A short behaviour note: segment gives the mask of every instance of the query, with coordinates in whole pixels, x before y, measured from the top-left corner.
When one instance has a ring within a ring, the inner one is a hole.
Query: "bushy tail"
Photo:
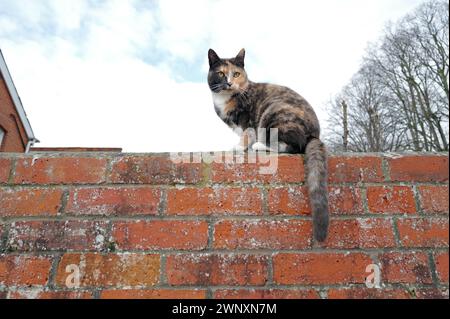
[[[305,153],[306,157],[306,166],[307,182],[313,217],[313,225],[314,237],[317,241],[322,242],[326,239],[328,232],[329,219],[328,210],[327,170],[327,155],[325,145],[319,140],[321,139],[314,138],[307,144]]]

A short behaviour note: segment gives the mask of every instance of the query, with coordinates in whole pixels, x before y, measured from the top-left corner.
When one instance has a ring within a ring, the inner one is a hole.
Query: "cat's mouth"
[[[231,92],[235,90],[232,87],[232,86],[225,84],[222,85],[214,87],[212,87],[212,91],[216,93],[225,92]]]
[[[226,83],[222,85],[222,90],[228,92],[232,92],[236,91],[236,88],[232,86],[234,85],[230,83]]]

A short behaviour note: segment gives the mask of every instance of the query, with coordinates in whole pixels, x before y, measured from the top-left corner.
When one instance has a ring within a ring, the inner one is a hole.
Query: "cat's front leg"
[[[282,142],[275,144],[271,144],[271,146],[270,147],[265,144],[261,142],[255,142],[251,147],[253,151],[258,152],[258,151],[263,152],[283,153],[287,153],[289,147],[286,143]]]
[[[243,152],[247,152],[252,145],[253,145],[256,140],[256,135],[253,130],[246,130],[244,131],[240,128],[235,128],[234,131],[240,135],[240,139],[239,144],[238,144],[233,147],[233,151]]]

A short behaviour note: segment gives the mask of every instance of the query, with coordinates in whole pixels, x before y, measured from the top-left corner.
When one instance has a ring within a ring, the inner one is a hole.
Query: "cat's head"
[[[214,50],[210,49],[208,53],[209,65],[210,67],[208,75],[208,83],[212,92],[217,93],[223,92],[236,93],[241,93],[248,87],[248,79],[247,74],[244,68],[245,50],[241,50],[236,57],[228,59],[221,59]]]

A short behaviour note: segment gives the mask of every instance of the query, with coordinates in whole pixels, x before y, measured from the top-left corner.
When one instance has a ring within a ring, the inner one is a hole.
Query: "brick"
[[[415,297],[418,299],[449,299],[449,289],[447,288],[420,288],[415,290]]]
[[[250,220],[240,221],[222,220],[215,224],[214,235],[214,249],[303,249],[311,247],[312,225],[310,221],[298,220]]]
[[[99,158],[68,157],[54,158],[25,158],[17,160],[14,178],[14,183],[19,184],[96,184],[104,182],[107,164],[107,160]]]
[[[72,190],[69,195],[69,199],[66,208],[66,212],[70,214],[81,215],[101,215],[110,216],[139,215],[156,215],[161,201],[161,190],[147,187],[141,188],[84,188]]]
[[[276,173],[274,174],[269,182],[290,183],[299,183],[305,181],[305,172],[304,165],[303,156],[294,155],[286,156],[278,156],[278,160]]]
[[[119,249],[125,250],[154,249],[181,249],[200,250],[206,248],[208,241],[208,224],[203,221],[185,221],[160,220],[156,221],[146,221],[118,222],[114,223],[112,232],[114,241]]]
[[[273,270],[274,282],[278,284],[292,285],[299,284],[303,285],[316,284],[339,284],[364,283],[366,274],[365,271],[367,265],[372,264],[372,260],[368,255],[361,253],[305,253],[301,254],[289,253],[278,253],[273,258]]]
[[[407,289],[379,289],[375,288],[371,289],[367,288],[331,288],[328,292],[328,299],[410,299],[411,296]]]
[[[110,182],[115,183],[140,184],[187,184],[198,183],[202,181],[202,163],[181,163],[177,164],[171,160],[169,156],[125,156],[113,160],[112,167],[112,171],[109,178]]]
[[[252,183],[256,182],[269,183],[299,183],[305,181],[305,174],[302,156],[284,155],[285,156],[269,155],[258,155],[252,162],[248,160],[247,156],[242,156],[229,163],[225,162],[219,163],[212,162],[211,167],[211,180],[215,183]],[[272,167],[277,169],[271,174]]]
[[[304,289],[306,290],[298,289],[220,289],[214,292],[214,298],[217,299],[320,299],[318,292],[312,289]]]
[[[21,290],[13,291],[9,292],[8,299],[93,299],[93,295],[92,292],[84,291],[45,291],[42,289],[19,289]]]
[[[7,183],[9,178],[10,173],[12,164],[12,160],[10,159],[4,158],[0,158],[0,183]]]
[[[0,291],[0,300],[5,299],[7,299],[7,294],[9,294],[5,291]]]
[[[436,270],[437,276],[440,282],[448,284],[449,282],[449,252],[447,251],[448,252],[436,253],[434,255],[434,261],[436,266]]]
[[[433,213],[445,214],[449,214],[449,189],[448,185],[442,185],[438,186],[419,186],[418,188],[420,196],[421,207],[424,212],[432,214]]]
[[[351,187],[329,187],[328,193],[329,195],[329,210],[331,214],[342,215],[357,215],[364,214],[363,204],[361,191],[359,188]]]
[[[331,183],[357,183],[361,182],[365,183],[374,182],[382,182],[384,179],[382,169],[382,161],[380,157],[367,156],[359,157],[339,157],[330,157],[328,161],[329,181]]]
[[[26,256],[0,255],[0,285],[11,286],[42,286],[47,284],[49,276],[52,261],[50,257],[44,256]]]
[[[100,298],[103,299],[206,299],[206,290],[202,289],[159,289],[145,290],[128,289],[124,290],[105,290],[101,292]]]
[[[403,186],[394,186],[390,187],[382,186],[367,187],[367,195],[369,211],[373,213],[379,213],[392,214],[396,213],[403,214],[412,214],[416,213],[416,210],[413,192],[411,187]]]
[[[181,215],[199,215],[222,214],[236,215],[240,214],[247,215],[257,215],[262,213],[262,200],[261,191],[256,188],[239,188],[215,187],[213,188],[191,188],[169,189],[167,197],[167,213]]]
[[[47,189],[27,188],[25,189],[0,189],[0,217],[15,216],[13,217],[22,216],[56,216],[61,205],[62,190],[56,189]]]
[[[285,187],[273,188],[269,189],[268,196],[268,209],[270,214],[275,215],[311,215],[311,210],[309,202],[308,191],[306,187],[300,186],[293,186],[291,187]]]
[[[394,252],[390,253],[380,254],[379,259],[381,263],[381,274],[383,283],[406,283],[413,284],[417,283],[424,284],[431,284],[432,280],[428,262],[428,257],[425,253],[417,252]]]
[[[191,285],[206,286],[225,285],[236,286],[251,285],[260,286],[266,283],[268,276],[268,256],[257,255],[195,254],[181,254],[179,255],[172,255],[167,257],[166,266],[167,277],[169,285]]]
[[[105,240],[107,229],[107,222],[97,221],[88,221],[72,220],[70,221],[22,221],[13,223],[10,228],[8,248],[14,251],[45,251],[60,250],[64,251],[69,250],[101,250],[105,248]]]
[[[282,215],[311,215],[311,210],[309,200],[308,190],[306,186],[291,186],[289,187],[281,187],[269,189],[268,200],[269,211],[271,214]],[[329,201],[329,210],[331,214],[341,215],[346,214],[364,214],[364,210],[362,202],[362,198],[360,189],[351,187],[328,187]]]
[[[448,247],[449,243],[449,223],[448,219],[440,218],[437,219],[433,218],[417,218],[415,219],[402,219],[398,220],[398,228],[401,245],[405,247]]]
[[[80,287],[93,287],[97,288],[104,287],[112,287],[116,288],[127,287],[144,287],[153,286],[159,282],[160,270],[160,256],[156,254],[140,254],[134,253],[112,254],[84,253],[86,254],[69,253],[63,255],[57,269],[56,284],[60,287],[66,287],[66,281],[71,279],[70,275],[74,273],[68,267],[66,273],[66,267],[70,265],[75,265],[79,267],[80,273]]]
[[[449,169],[448,156],[422,156],[406,156],[388,159],[388,163],[390,171],[390,176],[392,181],[409,182],[444,182],[448,181],[449,173]]]
[[[392,221],[391,219],[371,218],[357,218],[359,219],[343,220],[331,220],[330,224],[328,237],[323,245],[328,248],[344,249],[363,248],[381,248],[394,247],[396,246]]]

